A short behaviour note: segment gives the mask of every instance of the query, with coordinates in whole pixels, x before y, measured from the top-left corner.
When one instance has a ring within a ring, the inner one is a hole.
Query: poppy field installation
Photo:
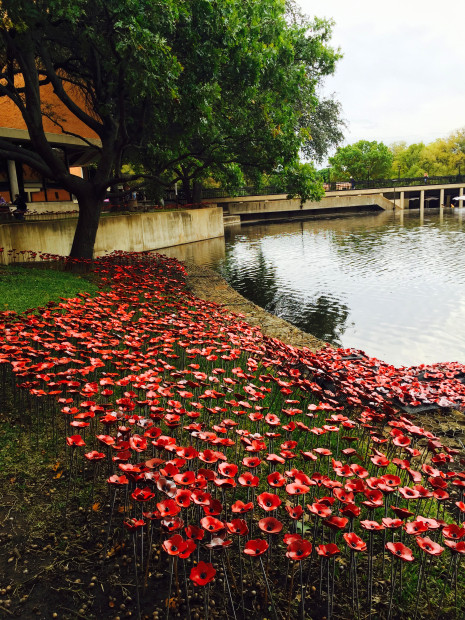
[[[100,568],[124,551],[131,556],[130,584],[134,616],[151,617],[155,575],[162,580],[165,618],[181,615],[188,618],[314,618],[318,617],[443,618],[463,617],[465,602],[461,559],[465,552],[465,456],[460,445],[428,429],[423,412],[463,410],[465,403],[465,366],[455,363],[398,369],[356,351],[326,348],[316,352],[296,348],[267,337],[238,314],[193,296],[187,287],[184,268],[178,261],[154,254],[117,252],[93,262],[92,269],[101,287],[95,296],[85,293],[18,314],[10,311],[0,313],[0,376],[4,392],[10,392],[14,407],[30,420],[31,432],[48,436],[58,452],[66,450],[66,466],[59,481],[64,490],[63,519],[78,500],[91,527],[98,505],[106,526],[98,531]],[[220,612],[212,603],[215,598],[225,600]],[[70,261],[46,255],[43,260]]]

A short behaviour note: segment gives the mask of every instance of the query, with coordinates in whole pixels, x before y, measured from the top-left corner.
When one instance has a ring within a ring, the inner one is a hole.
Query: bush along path
[[[326,348],[316,352],[289,346],[249,325],[243,317],[190,294],[182,265],[161,255],[115,253],[91,264],[101,288],[95,296],[85,293],[18,314],[10,311],[0,314],[0,418],[2,503],[0,507],[0,541],[4,550],[0,564],[0,612],[9,617],[160,618],[462,618],[465,612],[462,559],[465,549],[465,466],[461,425],[465,401],[464,366],[456,363],[397,369],[357,351]]]

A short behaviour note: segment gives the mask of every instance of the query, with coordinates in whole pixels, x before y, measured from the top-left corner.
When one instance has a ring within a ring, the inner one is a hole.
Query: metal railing
[[[351,182],[346,180],[342,181],[334,181],[324,184],[326,191],[345,191],[353,189],[382,189],[387,188],[415,186],[436,185],[444,185],[465,183],[465,175],[451,175],[447,176],[411,177],[409,178],[403,177],[392,179],[369,179],[355,180],[355,187],[352,187]]]
[[[465,183],[465,175],[447,175],[449,176],[411,177],[408,178],[404,177],[392,179],[367,179],[355,180],[355,186],[353,187],[351,181],[345,180],[332,180],[328,183],[324,183],[324,188],[326,192],[331,191],[346,191],[368,189],[384,189],[413,186],[438,185],[448,185]],[[229,191],[223,188],[203,188],[201,192],[201,196],[202,200],[234,197],[257,196],[263,196],[275,194],[289,194],[288,190],[282,187],[272,186],[261,187],[248,186]],[[183,203],[185,200],[182,190],[178,190],[177,194],[172,190],[167,190],[164,195],[166,202],[176,202]]]

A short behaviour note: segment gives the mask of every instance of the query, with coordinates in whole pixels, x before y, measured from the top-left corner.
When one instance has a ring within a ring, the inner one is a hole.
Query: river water
[[[219,271],[232,286],[248,299],[321,339],[338,346],[362,349],[369,355],[398,366],[449,361],[465,362],[465,207],[453,209],[426,210],[423,217],[417,209],[402,213],[382,212],[328,217],[324,219],[243,225],[229,230],[226,237],[177,247],[161,251],[184,260],[191,260]]]

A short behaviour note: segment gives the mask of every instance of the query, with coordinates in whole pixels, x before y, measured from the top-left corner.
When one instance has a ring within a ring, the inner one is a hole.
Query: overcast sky
[[[306,14],[334,19],[336,23],[333,32],[333,45],[340,48],[345,57],[339,61],[335,76],[327,79],[325,89],[328,94],[334,92],[342,104],[347,127],[345,144],[362,139],[382,141],[387,144],[404,139],[408,144],[421,141],[428,143],[465,126],[465,0],[391,0],[385,2],[367,0],[297,0]]]

